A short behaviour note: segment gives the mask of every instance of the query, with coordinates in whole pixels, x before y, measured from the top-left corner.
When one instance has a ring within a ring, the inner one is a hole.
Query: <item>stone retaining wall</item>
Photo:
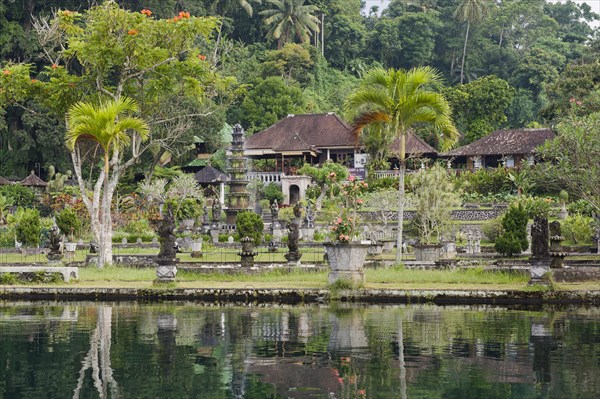
[[[451,211],[451,219],[458,221],[483,221],[493,219],[501,215],[505,212],[505,209],[460,209]],[[380,220],[380,212],[376,211],[361,211],[360,214],[367,220]],[[417,212],[411,210],[407,211],[404,211],[404,220],[413,220]],[[385,213],[389,221],[397,221],[397,211],[389,211]]]

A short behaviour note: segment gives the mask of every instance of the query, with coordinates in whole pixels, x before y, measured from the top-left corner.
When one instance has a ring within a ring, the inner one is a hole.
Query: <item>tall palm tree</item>
[[[304,5],[304,0],[266,0],[275,7],[258,13],[265,18],[265,24],[271,27],[267,35],[272,37],[278,41],[278,49],[281,49],[283,44],[290,41],[295,35],[301,43],[308,42],[313,32],[317,33],[320,31],[319,26],[319,19],[313,14],[318,10],[317,6],[311,5]]]
[[[467,48],[467,45],[471,24],[477,23],[484,19],[488,14],[488,7],[485,0],[463,0],[455,12],[455,18],[462,23],[466,22],[467,24],[461,64],[461,72],[460,83],[463,84],[464,80],[464,67]]]
[[[376,68],[368,72],[363,79],[359,88],[347,98],[345,106],[348,116],[353,119],[352,131],[357,141],[365,128],[371,126],[384,126],[397,136],[400,140],[400,151],[398,155],[400,160],[398,218],[397,254],[396,261],[400,263],[402,255],[402,245],[406,156],[406,134],[417,124],[429,124],[442,133],[443,146],[448,149],[457,141],[459,135],[451,119],[451,110],[445,97],[432,90],[441,83],[441,76],[435,69],[428,67],[417,67],[408,71],[402,70]]]
[[[114,188],[109,183],[109,176],[112,157],[119,158],[119,153],[131,143],[131,130],[137,133],[143,141],[149,136],[149,127],[142,119],[129,115],[138,111],[137,102],[128,98],[120,98],[96,105],[86,102],[78,102],[69,109],[67,120],[66,145],[71,152],[74,160],[78,158],[77,147],[81,140],[89,140],[99,145],[103,152],[104,158],[104,167],[96,184],[99,196],[102,189],[102,202],[95,207],[93,203],[84,200],[91,216],[92,229],[99,246],[99,259],[98,266],[101,267],[105,264],[112,264],[112,221],[110,207]],[[118,179],[114,179],[115,188]],[[80,161],[75,163],[80,165]]]

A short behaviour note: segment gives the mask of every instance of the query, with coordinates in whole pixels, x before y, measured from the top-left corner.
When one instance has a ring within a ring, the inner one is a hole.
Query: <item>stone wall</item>
[[[458,210],[451,211],[451,219],[459,221],[483,221],[493,219],[503,214],[505,210],[503,209],[462,209]],[[364,212],[359,212],[365,220],[380,220],[380,212],[374,211]],[[409,210],[410,211],[404,211],[404,220],[413,220],[417,212]],[[386,215],[389,221],[397,221],[397,212],[393,211],[387,211]]]

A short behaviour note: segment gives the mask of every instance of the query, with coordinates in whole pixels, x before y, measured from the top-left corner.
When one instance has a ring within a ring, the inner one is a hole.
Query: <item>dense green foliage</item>
[[[153,143],[134,168],[147,174],[170,156],[172,165],[185,164],[195,156],[189,147],[195,134],[216,150],[224,145],[220,132],[226,121],[231,125],[240,121],[248,132],[259,131],[289,113],[341,112],[345,97],[356,87],[356,81],[373,67],[408,69],[428,65],[440,71],[457,126],[467,143],[498,128],[553,122],[571,111],[570,99],[581,102],[578,114],[600,110],[600,69],[597,62],[598,43],[590,24],[598,19],[587,4],[549,3],[544,0],[477,1],[433,0],[422,2],[392,0],[383,12],[362,9],[360,0],[186,1],[117,1],[118,5],[131,12],[114,12],[113,31],[105,30],[99,7],[89,14],[84,3],[69,0],[35,1],[16,0],[0,3],[0,148],[0,175],[23,177],[39,163],[44,178],[51,163],[63,174],[70,165],[63,139],[65,132],[64,111],[77,100],[87,100],[99,92],[121,92],[136,100],[152,128]],[[152,63],[172,55],[178,62],[161,64],[155,71]],[[192,42],[186,40],[192,30],[203,33]],[[60,34],[51,35],[41,21],[45,21]],[[211,15],[220,19],[194,19]]]
[[[258,245],[260,244],[262,239],[264,227],[263,221],[261,216],[253,212],[249,211],[245,211],[237,214],[236,221],[236,231],[240,239],[246,237],[252,238],[255,244]]]
[[[16,240],[27,246],[36,246],[40,244],[42,226],[39,211],[32,209],[25,209],[18,213],[18,218],[15,231]]]
[[[80,233],[81,223],[77,215],[72,208],[66,208],[55,215],[56,220],[56,224],[60,230],[62,234],[68,235],[72,235],[76,233]]]
[[[503,231],[497,239],[495,245],[496,251],[504,255],[509,256],[520,253],[528,247],[527,231],[526,229],[528,218],[526,212],[520,204],[516,205],[512,205],[504,215],[502,219],[502,225]]]

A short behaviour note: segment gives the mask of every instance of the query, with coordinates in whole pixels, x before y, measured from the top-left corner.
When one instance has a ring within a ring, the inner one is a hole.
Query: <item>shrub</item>
[[[24,245],[31,246],[35,246],[39,245],[42,226],[39,212],[34,209],[26,209],[21,214],[15,229],[16,239]]]
[[[138,220],[129,222],[124,228],[124,231],[132,235],[136,235],[140,236],[145,235],[153,235],[153,230],[148,220],[143,218]]]
[[[502,216],[486,221],[483,225],[482,228],[483,233],[488,240],[495,242],[502,233]]]
[[[60,212],[56,214],[56,223],[58,227],[63,234],[73,234],[73,232],[79,232],[81,227],[81,222],[78,217],[76,213],[70,208],[66,208]]]
[[[528,247],[527,232],[526,228],[528,220],[527,214],[520,203],[519,204],[511,206],[502,218],[502,226],[503,232],[497,239],[495,245],[496,251],[504,255],[509,256],[520,253]]]
[[[583,199],[579,199],[578,201],[572,202],[568,204],[567,209],[570,214],[580,214],[585,216],[592,217],[594,212],[594,208],[592,204],[588,201]]]
[[[16,283],[17,282],[17,278],[16,274],[12,273],[0,273],[0,284],[8,285],[12,285]]]
[[[509,171],[505,168],[499,166],[497,169],[480,169],[472,173],[462,173],[458,179],[459,181],[459,185],[469,192],[475,192],[483,195],[503,193],[513,193],[513,184],[509,178]]]
[[[284,195],[281,189],[278,185],[274,183],[269,183],[264,190],[264,198],[269,200],[269,203],[273,203],[276,199],[279,204],[283,201],[284,197]]]
[[[35,193],[31,188],[17,184],[8,185],[0,186],[0,194],[8,198],[11,204],[20,207],[33,207],[37,202],[36,198]]]
[[[542,218],[548,218],[550,214],[550,205],[552,201],[550,198],[543,198],[528,196],[520,196],[511,204],[520,205],[526,213],[526,218],[533,219],[537,217]]]
[[[9,227],[0,228],[0,247],[13,247],[14,245],[15,233],[14,227],[12,226],[7,226]]]
[[[236,227],[237,233],[241,239],[242,238],[247,236],[253,239],[254,243],[258,246],[260,244],[263,236],[264,224],[262,218],[257,214],[253,212],[249,211],[244,211],[237,214],[236,221]]]
[[[583,215],[577,214],[573,214],[568,217],[564,222],[562,228],[562,233],[566,239],[575,243],[589,242],[592,238],[593,234],[593,229],[592,227],[593,219],[589,217]]]

